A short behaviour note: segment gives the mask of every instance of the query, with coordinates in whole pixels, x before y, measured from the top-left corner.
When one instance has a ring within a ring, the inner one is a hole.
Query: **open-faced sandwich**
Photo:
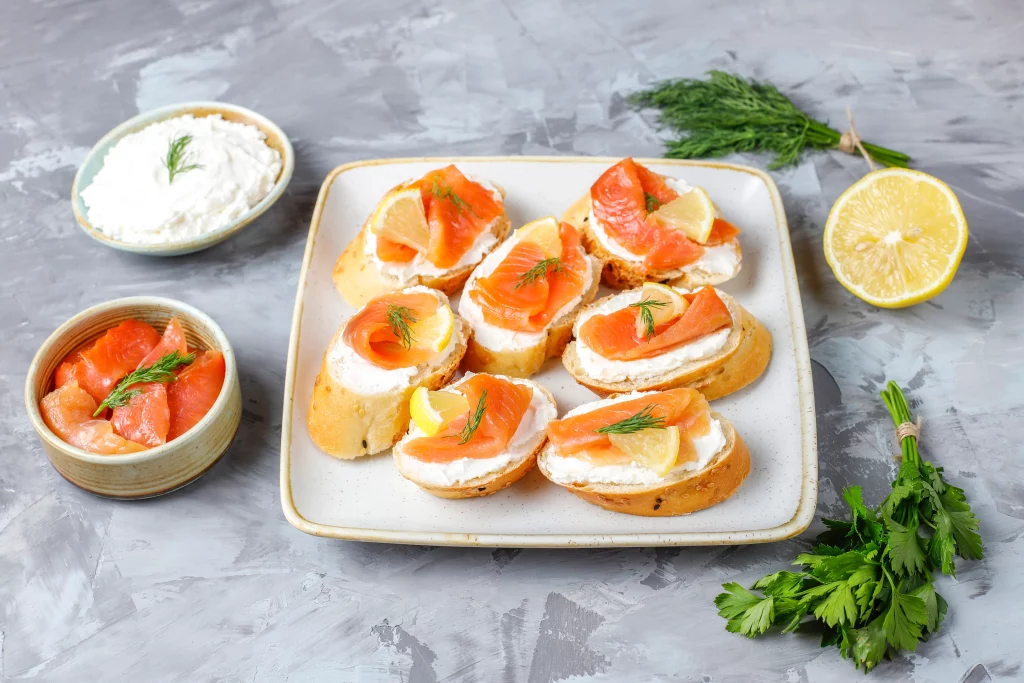
[[[453,164],[395,187],[384,196],[359,233],[338,258],[333,273],[334,285],[345,300],[354,306],[360,306],[373,297],[413,285],[424,285],[451,294],[461,288],[475,266],[506,237],[510,227],[501,190],[484,180],[465,176]]]
[[[408,433],[393,449],[394,460],[400,474],[430,493],[445,498],[467,498],[492,494],[515,483],[534,467],[537,455],[546,441],[546,426],[558,415],[555,400],[548,390],[531,380],[471,373],[440,391],[417,390],[412,399],[412,422]]]
[[[459,312],[473,330],[464,364],[469,370],[527,378],[538,371],[547,358],[561,355],[572,334],[572,326],[580,307],[593,300],[599,286],[602,263],[581,248],[578,230],[547,216],[522,227],[484,259],[471,275],[461,296]]]
[[[379,452],[388,448],[405,432],[409,419],[409,402],[416,388],[438,389],[450,380],[465,353],[468,333],[464,321],[452,312],[446,294],[421,286],[415,286],[372,300],[343,324],[326,350],[314,387],[308,415],[308,429],[314,444],[336,458],[350,459]]]
[[[539,455],[538,466],[547,478],[587,501],[613,511],[646,516],[670,516],[690,513],[723,501],[735,492],[750,471],[750,457],[746,445],[732,425],[721,416],[711,412],[706,399],[693,389],[680,388],[658,393],[632,393],[579,406],[548,425],[549,442]]]
[[[648,281],[640,288],[605,297],[587,306],[580,312],[574,325],[575,341],[566,346],[562,363],[578,382],[601,395],[682,387],[696,388],[709,399],[725,396],[751,383],[764,372],[771,354],[771,336],[765,327],[728,295],[708,285],[694,292]]]
[[[699,187],[691,187],[682,180],[662,176],[628,158],[607,169],[587,192],[561,218],[581,230],[583,243],[587,251],[606,262],[603,275],[604,282],[615,289],[638,288],[646,279],[690,288],[706,284],[719,284],[735,276],[740,271],[741,251],[737,237],[739,230],[721,217],[707,193]]]

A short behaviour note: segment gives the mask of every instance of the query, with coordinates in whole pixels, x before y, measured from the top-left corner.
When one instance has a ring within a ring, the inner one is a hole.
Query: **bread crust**
[[[510,486],[518,481],[536,465],[538,455],[548,443],[546,435],[529,454],[518,461],[513,462],[503,470],[447,487],[441,487],[426,483],[416,478],[409,469],[404,467],[404,459],[408,457],[402,453],[401,444],[396,444],[393,453],[395,465],[401,475],[432,495],[448,499],[461,499],[491,495]],[[553,395],[546,387],[534,382],[533,387],[538,390],[557,408],[557,404]]]
[[[584,500],[608,510],[634,515],[657,517],[685,515],[712,506],[729,498],[740,486],[750,471],[750,456],[748,448],[733,426],[717,413],[711,414],[721,422],[727,444],[704,469],[694,472],[685,472],[670,476],[654,485],[622,485],[583,483],[561,484],[552,479],[546,463],[547,458],[555,457],[553,446],[549,444],[538,458],[538,467],[546,477]]]
[[[772,341],[770,332],[751,314],[726,294],[717,292],[731,310],[740,312],[734,319],[734,326],[724,346],[710,357],[685,363],[675,370],[660,376],[643,380],[603,381],[590,377],[583,368],[576,349],[577,341],[568,344],[562,358],[563,364],[576,381],[602,396],[633,391],[663,391],[668,389],[685,387],[697,389],[710,401],[737,391],[756,380],[764,372],[771,357]]]
[[[324,354],[321,367],[315,382],[307,419],[308,431],[315,444],[324,452],[339,459],[352,459],[377,453],[390,448],[406,431],[409,420],[409,404],[413,391],[421,385],[434,391],[447,384],[454,375],[466,351],[469,334],[468,324],[456,315],[456,346],[440,366],[424,368],[407,386],[396,390],[373,395],[359,394],[336,381],[329,371],[327,358],[332,347],[341,341],[342,328],[338,330]]]
[[[580,231],[582,243],[587,251],[605,262],[602,280],[608,286],[617,289],[631,289],[641,286],[644,281],[655,281],[679,287],[694,288],[705,285],[715,285],[720,284],[734,277],[739,273],[742,263],[742,251],[738,240],[734,240],[738,258],[737,266],[731,274],[713,273],[700,268],[687,269],[654,270],[648,271],[641,262],[625,260],[614,255],[604,247],[590,225],[591,197],[588,190],[564,213],[561,220],[573,225]]]

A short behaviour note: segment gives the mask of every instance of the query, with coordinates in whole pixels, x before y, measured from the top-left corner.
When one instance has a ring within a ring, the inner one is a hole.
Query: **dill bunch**
[[[758,152],[774,154],[775,159],[767,166],[773,170],[797,163],[804,150],[823,150],[839,148],[843,135],[826,124],[812,118],[799,109],[773,85],[744,79],[729,73],[712,70],[707,80],[689,79],[666,80],[630,96],[629,103],[636,108],[652,108],[660,110],[659,122],[681,136],[667,143],[666,157],[681,159],[719,157],[738,152]],[[860,140],[866,154],[882,165],[907,167],[910,160],[908,155]]]

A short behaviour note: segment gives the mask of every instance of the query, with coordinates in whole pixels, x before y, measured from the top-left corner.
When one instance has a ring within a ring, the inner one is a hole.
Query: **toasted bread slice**
[[[671,473],[654,484],[616,484],[577,482],[562,483],[554,479],[549,468],[550,458],[558,458],[550,442],[543,450],[538,459],[538,467],[547,478],[590,503],[615,512],[644,516],[674,516],[688,514],[724,501],[736,491],[750,471],[750,455],[746,445],[733,426],[717,413],[712,413],[713,418],[719,420],[727,443],[702,470]]]
[[[617,289],[631,289],[641,286],[644,281],[655,281],[690,289],[705,285],[715,285],[720,284],[736,276],[741,269],[742,251],[738,240],[732,241],[737,255],[737,264],[731,273],[721,273],[713,272],[701,267],[699,263],[677,269],[648,271],[642,262],[624,259],[613,254],[604,247],[590,223],[591,205],[590,191],[586,191],[563,215],[561,220],[571,224],[580,230],[582,243],[588,252],[605,262],[602,281],[610,287]]]
[[[581,362],[576,348],[580,341],[574,341],[567,346],[562,358],[563,364],[576,381],[602,396],[633,391],[661,391],[673,388],[686,387],[697,389],[709,400],[723,397],[740,389],[757,379],[766,369],[772,350],[772,335],[756,318],[723,292],[715,290],[733,313],[733,326],[723,346],[713,354],[705,358],[682,363],[676,368],[661,375],[641,379],[618,381],[603,381],[588,375]],[[599,305],[604,299],[590,305]]]
[[[358,234],[343,251],[337,260],[332,273],[333,282],[340,295],[352,306],[358,308],[371,299],[396,290],[416,285],[423,285],[451,295],[461,289],[473,270],[485,256],[506,238],[511,228],[511,223],[506,213],[496,219],[490,229],[498,240],[483,252],[477,261],[447,270],[439,275],[416,274],[406,281],[382,273],[376,260],[366,254],[366,235],[371,228],[372,212]],[[503,198],[506,194],[503,188],[496,186]],[[390,193],[402,187],[398,184]]]
[[[375,394],[362,394],[339,383],[330,372],[328,356],[335,344],[342,343],[343,325],[336,333],[324,355],[321,367],[315,382],[307,419],[308,431],[315,444],[326,453],[340,459],[352,459],[377,453],[390,448],[406,431],[409,421],[409,405],[413,391],[421,385],[433,390],[439,389],[451,380],[466,352],[469,333],[468,325],[456,314],[451,353],[435,365],[428,365],[419,370],[406,387]]]
[[[450,485],[440,485],[435,482],[428,482],[418,475],[410,461],[415,460],[403,451],[402,445],[406,438],[399,441],[392,450],[396,467],[401,475],[416,484],[430,494],[447,499],[458,499],[490,495],[510,486],[519,480],[534,467],[538,454],[547,443],[546,424],[539,426],[536,435],[536,443],[530,448],[525,449],[519,456],[500,469],[482,476],[456,482]],[[553,415],[557,415],[557,405],[554,397],[548,389],[537,383],[519,378],[515,381],[529,383],[552,407]]]

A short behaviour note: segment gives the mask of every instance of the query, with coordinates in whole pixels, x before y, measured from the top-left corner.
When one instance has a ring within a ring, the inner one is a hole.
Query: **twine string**
[[[837,148],[842,151],[849,154],[854,154],[859,151],[872,170],[876,170],[876,165],[864,147],[861,139],[855,127],[854,121],[850,107],[848,106],[847,111],[849,126],[849,130],[843,133],[840,138]]]

